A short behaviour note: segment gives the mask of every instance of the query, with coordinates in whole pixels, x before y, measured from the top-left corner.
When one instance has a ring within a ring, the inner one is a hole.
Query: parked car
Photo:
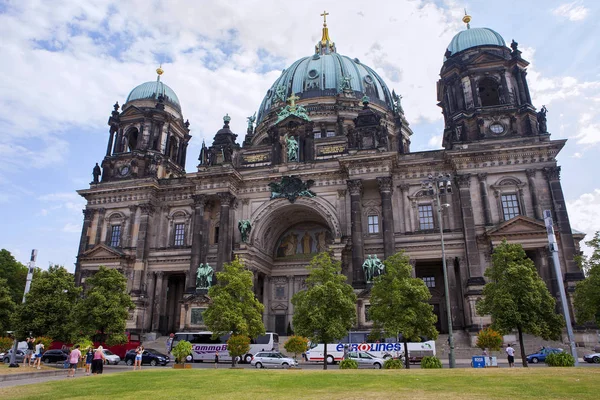
[[[63,362],[68,358],[68,354],[65,352],[59,349],[54,349],[52,350],[48,350],[42,354],[42,361],[45,363],[52,363]]]
[[[367,352],[348,352],[348,358],[353,360],[357,362],[359,367],[371,367],[377,369],[381,369],[384,363],[383,359],[375,357],[375,356]]]
[[[600,363],[600,353],[594,353],[586,355],[583,357],[584,361],[585,361],[589,363]]]
[[[116,365],[120,363],[121,359],[118,355],[116,355],[109,350],[103,348],[103,352],[105,356],[105,364],[112,364]]]
[[[547,355],[551,354],[552,353],[558,353],[563,352],[563,349],[557,348],[542,347],[542,348],[535,353],[526,356],[527,362],[534,363],[534,364],[540,362],[545,362]]]
[[[149,364],[153,366],[160,365],[164,366],[170,362],[169,357],[153,349],[145,349],[142,355],[142,364]],[[129,350],[125,356],[125,363],[130,366],[134,365],[136,353],[135,350]]]
[[[11,349],[4,353],[0,353],[0,358],[5,364],[9,364],[12,353],[12,349]],[[25,357],[25,353],[21,350],[17,350],[15,357],[15,362],[18,363],[23,363]]]
[[[251,361],[251,365],[257,368],[266,368],[270,367],[279,368],[288,368],[292,366],[296,366],[299,364],[294,359],[285,356],[279,352],[272,351],[268,352],[259,352],[254,355]]]

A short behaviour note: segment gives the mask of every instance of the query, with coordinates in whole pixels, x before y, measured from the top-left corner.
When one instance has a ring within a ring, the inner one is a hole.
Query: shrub
[[[93,349],[94,345],[93,342],[87,338],[81,337],[75,341],[74,345],[78,345],[77,344],[80,346],[80,350],[83,354],[88,348],[92,347]]]
[[[339,365],[339,369],[358,369],[358,364],[356,361],[349,359],[345,359],[341,361]]]
[[[385,360],[384,365],[383,364],[384,369],[400,369],[404,368],[404,364],[403,364],[402,360],[398,359],[387,359],[389,360]]]
[[[175,358],[177,363],[181,363],[185,364],[186,357],[191,353],[192,349],[192,345],[189,341],[181,340],[172,348],[171,353]]]
[[[44,346],[45,351],[47,351],[50,347],[53,341],[53,339],[46,337],[41,336],[36,338],[35,339],[35,344],[42,343]]]
[[[442,365],[441,360],[434,356],[424,356],[421,362],[421,368],[424,369],[437,369],[442,368]]]
[[[236,357],[242,358],[246,354],[250,351],[250,337],[243,335],[232,335],[227,342],[227,350],[232,358],[232,365],[235,366]]]
[[[575,359],[571,354],[564,352],[558,353],[552,353],[547,355],[546,360],[546,365],[553,367],[573,367],[575,363]]]
[[[502,335],[496,331],[490,328],[487,328],[480,331],[477,336],[477,341],[476,346],[483,350],[487,348],[491,351],[498,351],[502,345],[503,341]]]
[[[296,359],[297,354],[306,352],[308,348],[308,339],[302,336],[292,336],[285,342],[284,346],[285,350],[290,353],[294,353],[294,359]]]
[[[13,339],[8,337],[0,337],[0,352],[3,352],[7,351],[12,348],[13,344]]]

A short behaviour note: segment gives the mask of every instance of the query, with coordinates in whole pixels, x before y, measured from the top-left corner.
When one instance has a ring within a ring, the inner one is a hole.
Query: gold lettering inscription
[[[267,160],[267,154],[256,154],[252,155],[244,156],[244,161],[247,163],[253,163],[262,162]]]
[[[319,154],[325,155],[326,154],[330,154],[343,153],[346,149],[347,148],[343,145],[334,145],[330,146],[324,146],[319,148]]]

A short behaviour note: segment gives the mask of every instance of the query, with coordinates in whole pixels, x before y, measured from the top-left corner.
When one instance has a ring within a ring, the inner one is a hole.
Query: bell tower
[[[179,101],[173,90],[160,80],[164,70],[159,66],[156,81],[146,82],[133,89],[119,112],[119,103],[115,104],[108,122],[110,129],[106,155],[102,163],[102,175],[100,183],[130,179],[145,178],[165,178],[185,176],[185,165],[188,142],[191,138],[188,121],[184,122]]]
[[[550,139],[546,126],[546,110],[544,106],[538,113],[533,105],[526,79],[528,62],[522,58],[517,43],[513,40],[511,44],[512,51],[506,46],[503,38],[496,32],[488,28],[470,28],[470,15],[465,15],[463,20],[468,28],[456,34],[448,46],[437,86],[438,105],[442,108],[445,122],[443,145],[444,149],[463,148],[474,145],[479,142],[502,139],[521,139],[526,138],[541,141]]]

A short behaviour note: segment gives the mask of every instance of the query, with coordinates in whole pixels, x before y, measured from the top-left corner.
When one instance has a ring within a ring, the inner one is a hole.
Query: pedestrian
[[[90,346],[87,351],[86,354],[86,362],[85,360],[86,366],[86,376],[89,376],[91,372],[91,367],[94,355],[93,346]]]
[[[42,355],[44,351],[44,347],[43,343],[38,343],[35,347],[35,357],[34,368],[37,364],[37,369],[40,370],[41,368],[41,363]]]
[[[509,365],[510,368],[514,367],[514,352],[515,352],[514,348],[511,347],[511,344],[508,344],[508,346],[505,351],[506,351]]]
[[[219,354],[217,350],[215,353],[215,361],[214,368],[218,368],[219,356]]]
[[[94,353],[93,359],[92,362],[92,373],[95,374],[102,374],[103,372],[103,367],[105,359],[105,356],[103,352],[103,347],[99,346]]]
[[[27,348],[24,360],[24,365],[29,365],[27,366],[32,367],[33,363],[32,361],[32,357],[34,354],[34,339],[31,337],[26,339],[26,342]]]
[[[142,358],[144,350],[143,346],[139,346],[136,348],[136,352],[134,366],[133,370],[135,371],[137,369],[141,370],[142,368]]]
[[[74,348],[71,352],[69,358],[69,370],[67,376],[68,377],[74,377],[77,367],[78,362],[81,357],[81,353],[79,349],[80,345],[76,344]]]
[[[174,333],[171,333],[167,339],[165,344],[166,346],[167,355],[168,354],[170,354],[172,349],[172,345],[174,338]]]

